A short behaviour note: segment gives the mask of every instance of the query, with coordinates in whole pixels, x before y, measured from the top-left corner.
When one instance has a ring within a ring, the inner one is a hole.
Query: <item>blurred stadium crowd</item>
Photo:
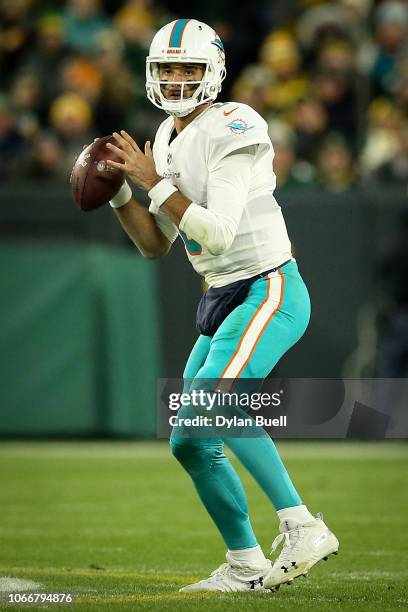
[[[245,7],[231,1],[208,0],[201,8],[182,2],[146,0],[0,0],[0,177],[66,179],[76,155],[85,142],[118,129],[127,129],[141,142],[152,137],[162,116],[145,98],[145,59],[152,36],[160,26],[177,17],[196,17],[212,24],[225,42],[228,76],[221,99],[247,102],[266,118],[276,153],[275,166],[279,186],[316,184],[331,192],[345,192],[361,182],[408,185],[408,0],[261,0]]]

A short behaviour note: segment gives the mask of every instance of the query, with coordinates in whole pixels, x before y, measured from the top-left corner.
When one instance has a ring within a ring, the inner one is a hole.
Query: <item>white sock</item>
[[[299,505],[293,507],[285,508],[277,511],[278,516],[281,522],[290,519],[294,520],[300,523],[304,523],[309,522],[316,518],[310,513],[305,505]]]
[[[266,563],[266,559],[262,550],[259,544],[254,547],[242,549],[234,550],[228,550],[227,554],[227,558],[229,559],[245,565],[245,564],[257,566],[262,566]]]

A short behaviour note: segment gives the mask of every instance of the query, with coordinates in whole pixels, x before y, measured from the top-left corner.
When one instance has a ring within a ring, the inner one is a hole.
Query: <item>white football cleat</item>
[[[327,560],[329,554],[337,554],[339,546],[337,538],[328,528],[323,521],[322,515],[318,514],[315,520],[301,524],[292,518],[281,522],[279,529],[281,533],[276,537],[272,545],[273,552],[284,539],[282,552],[273,563],[272,568],[265,577],[263,583],[266,589],[277,589],[282,584],[291,584],[294,578],[305,576],[312,567],[322,559]]]
[[[263,586],[264,575],[271,570],[272,564],[270,560],[265,559],[265,565],[260,567],[245,565],[231,559],[227,552],[227,563],[224,563],[211,573],[208,578],[181,588],[180,592],[199,592],[218,591],[222,592],[261,591],[267,592]]]

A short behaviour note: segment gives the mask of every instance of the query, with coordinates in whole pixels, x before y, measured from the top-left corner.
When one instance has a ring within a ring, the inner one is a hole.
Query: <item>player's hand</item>
[[[117,142],[118,146],[108,143],[106,146],[116,154],[122,161],[120,162],[115,162],[111,160],[107,160],[108,165],[121,170],[125,172],[132,182],[145,191],[149,191],[163,178],[157,174],[149,141],[145,143],[145,152],[143,153],[131,136],[126,131],[122,130],[120,134],[114,132],[113,136]]]

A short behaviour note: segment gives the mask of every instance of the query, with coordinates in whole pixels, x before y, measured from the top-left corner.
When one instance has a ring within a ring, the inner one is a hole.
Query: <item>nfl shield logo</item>
[[[172,154],[170,151],[167,156],[167,163],[170,167],[172,160]]]

